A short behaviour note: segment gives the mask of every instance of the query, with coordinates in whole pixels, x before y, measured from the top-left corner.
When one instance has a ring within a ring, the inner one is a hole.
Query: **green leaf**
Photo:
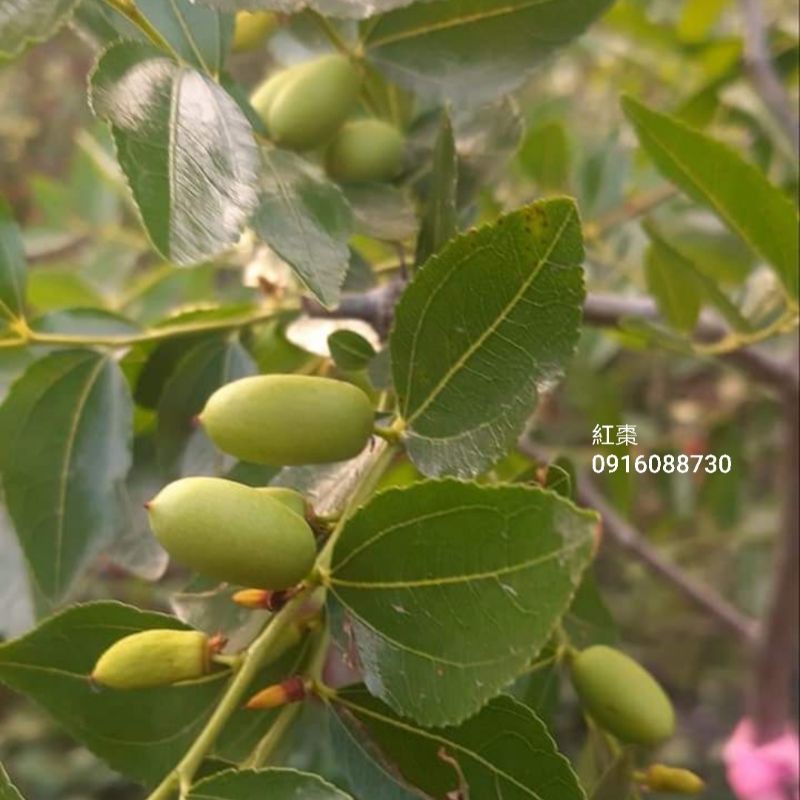
[[[251,126],[235,101],[216,83],[197,71],[181,65],[147,45],[127,42],[111,46],[100,59],[89,82],[94,112],[110,124],[121,167],[127,177],[146,230],[158,252],[178,265],[191,265],[212,257],[235,243],[257,202],[258,151]]]
[[[662,314],[679,330],[690,330],[696,323],[702,301],[706,300],[713,304],[734,330],[746,332],[752,331],[752,326],[720,287],[714,276],[701,270],[691,256],[681,251],[681,246],[691,253],[692,247],[661,232],[652,221],[646,220],[643,226],[652,243],[645,256],[645,267],[651,293],[655,296]],[[685,324],[692,318],[688,313],[696,302],[697,308],[690,325]],[[681,296],[682,291],[695,298],[687,297],[684,306]],[[651,275],[651,259],[656,263]]]
[[[0,317],[10,321],[21,318],[24,314],[27,276],[26,264],[20,232],[8,203],[0,197]]]
[[[454,724],[468,717],[515,678],[543,646],[568,606],[592,554],[597,517],[548,491],[517,486],[481,486],[451,480],[422,482],[378,494],[348,522],[334,552],[330,576],[331,595],[348,613],[367,687],[399,713],[425,725]]]
[[[352,800],[352,797],[316,775],[285,768],[272,768],[261,770],[228,770],[214,775],[195,784],[189,794],[187,800],[251,800],[268,797],[272,800],[339,800]]]
[[[157,444],[160,464],[166,475],[171,478],[178,477],[181,473],[179,463],[184,450],[193,434],[203,437],[207,444],[207,449],[215,454],[219,452],[205,438],[205,434],[195,426],[193,420],[202,410],[211,394],[221,386],[236,379],[255,374],[258,370],[250,355],[238,341],[222,337],[214,337],[195,346],[183,356],[166,383],[158,404],[158,429]]]
[[[337,366],[346,371],[354,371],[364,369],[375,356],[376,352],[370,343],[364,337],[353,331],[344,329],[336,331],[328,337],[327,341],[331,355]]]
[[[0,6],[0,60],[18,55],[30,43],[45,41],[67,22],[78,3],[78,0],[5,0]]]
[[[341,190],[305,159],[293,153],[275,148],[264,148],[259,202],[252,223],[255,230],[295,271],[323,305],[336,306],[348,267],[350,255],[347,243],[352,230],[352,213]]]
[[[219,672],[200,680],[159,688],[140,690],[97,689],[90,684],[88,677],[98,657],[114,642],[126,635],[152,628],[187,629],[176,617],[142,611],[113,601],[76,606],[47,619],[34,631],[23,637],[0,646],[0,680],[13,690],[25,694],[42,707],[71,734],[116,770],[147,783],[157,782],[174,766],[197,735],[225,687],[227,672]]]
[[[0,461],[6,502],[36,583],[47,599],[57,600],[64,596],[92,557],[116,534],[118,528],[117,497],[129,469],[133,410],[128,386],[115,361],[104,355],[90,350],[71,350],[54,353],[34,363],[14,385],[0,410]]]
[[[573,646],[582,649],[597,644],[616,645],[620,639],[615,622],[600,593],[594,573],[591,569],[586,571],[579,588],[563,621],[564,630]]]
[[[0,800],[25,800],[12,783],[5,769],[1,763],[0,766]]]
[[[445,110],[442,114],[433,154],[433,164],[431,178],[422,219],[422,225],[417,244],[416,263],[421,264],[441,249],[457,233],[457,215],[458,161],[452,125],[448,114]]]
[[[355,0],[198,0],[204,5],[230,12],[258,9],[282,11],[288,14],[296,14],[308,8],[312,9],[325,16],[352,18],[363,18],[409,4],[415,0]]]
[[[0,640],[20,635],[30,629],[34,625],[35,615],[33,599],[27,568],[22,551],[7,515],[5,507],[0,502]]]
[[[117,336],[121,337],[135,335],[141,332],[141,327],[136,323],[117,313],[97,308],[74,308],[53,311],[31,320],[30,326],[32,330],[43,333],[90,336]]]
[[[453,240],[421,269],[398,303],[391,340],[394,380],[403,417],[408,425],[407,449],[418,467],[428,475],[453,474],[465,477],[478,474],[507,452],[520,433],[535,404],[537,390],[550,386],[560,377],[578,339],[584,293],[582,268],[583,250],[578,212],[571,200],[558,198],[533,204]]]
[[[652,241],[644,256],[645,273],[648,289],[654,298],[661,314],[673,327],[682,332],[691,332],[695,326],[699,317],[702,302],[702,289],[690,264],[675,250]]]
[[[423,2],[390,12],[363,25],[363,42],[368,59],[399,84],[414,91],[474,104],[506,93],[521,83],[531,68],[580,34],[611,4],[610,0],[449,0],[449,2]]]
[[[88,308],[101,307],[105,304],[102,295],[71,267],[57,267],[55,268],[41,268],[30,271],[27,293],[29,307],[34,311],[40,313],[79,307]]]
[[[234,17],[206,8],[188,0],[137,0],[137,8],[153,25],[172,48],[176,56],[213,76],[217,76],[223,67],[233,34]]]
[[[459,727],[427,730],[399,718],[388,708],[359,687],[342,690],[334,702],[331,717],[335,746],[355,788],[362,796],[402,800],[422,797],[433,798],[460,797],[484,800],[583,800],[585,796],[567,759],[557,751],[556,744],[545,726],[532,710],[508,696],[496,697],[478,714]]]
[[[559,190],[563,191],[568,188],[570,175],[570,145],[567,132],[562,122],[554,120],[540,124],[527,133],[519,155],[520,163],[526,174],[534,180],[540,189],[547,191]]]
[[[384,241],[395,242],[403,242],[416,234],[418,225],[415,209],[407,192],[391,184],[371,183],[354,183],[341,187],[353,212],[355,231],[361,235]]]
[[[623,98],[623,109],[636,129],[640,142],[663,174],[694,200],[708,207],[755,251],[774,267],[792,298],[798,296],[798,213],[789,198],[769,182],[757,168],[743,160],[733,149],[687,126],[673,118],[653,111],[632,98]]]

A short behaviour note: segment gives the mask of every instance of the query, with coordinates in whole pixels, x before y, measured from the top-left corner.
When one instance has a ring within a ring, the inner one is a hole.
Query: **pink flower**
[[[800,741],[795,730],[788,727],[782,735],[766,743],[756,744],[752,721],[746,718],[740,721],[723,752],[729,783],[740,800],[800,800]]]

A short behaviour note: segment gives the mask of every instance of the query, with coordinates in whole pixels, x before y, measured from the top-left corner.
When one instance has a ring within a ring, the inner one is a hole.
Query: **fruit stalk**
[[[175,768],[148,797],[147,800],[171,800],[179,791],[181,799],[188,794],[194,777],[207,754],[211,749],[231,716],[241,705],[251,684],[262,667],[269,661],[271,652],[283,635],[286,629],[302,611],[304,605],[312,593],[320,589],[316,586],[308,586],[291,599],[287,605],[272,618],[265,629],[244,654],[240,669],[232,679],[225,693],[200,734]],[[338,522],[317,560],[317,569],[325,570],[330,563],[334,546],[349,517],[355,510],[372,492],[397,452],[397,448],[381,441],[375,447],[371,461],[360,477]],[[284,719],[282,724],[288,729],[290,720]],[[278,742],[272,737],[270,748]]]

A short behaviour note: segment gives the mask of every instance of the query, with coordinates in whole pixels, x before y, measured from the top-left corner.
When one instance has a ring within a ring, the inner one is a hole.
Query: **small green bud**
[[[211,648],[208,637],[202,632],[185,630],[153,629],[130,635],[118,640],[100,656],[91,674],[91,680],[96,684],[118,689],[136,689],[162,686],[202,677],[210,672]]]
[[[642,784],[652,791],[688,795],[696,795],[702,793],[705,789],[705,783],[698,775],[686,769],[673,767],[661,764],[653,764],[643,773],[638,775]]]

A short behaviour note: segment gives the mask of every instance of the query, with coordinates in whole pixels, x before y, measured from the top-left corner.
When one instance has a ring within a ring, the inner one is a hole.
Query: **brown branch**
[[[715,357],[734,365],[758,381],[774,390],[780,395],[797,399],[800,389],[796,360],[781,360],[755,347],[749,346]],[[627,318],[636,318],[656,321],[661,318],[655,302],[649,298],[639,297],[622,297],[614,295],[590,294],[584,303],[584,320],[587,324],[605,327],[614,327]],[[710,342],[722,339],[729,333],[724,324],[711,314],[703,313],[694,332],[700,340]]]
[[[402,293],[405,283],[402,279],[397,278],[365,293],[345,295],[339,307],[329,311],[311,299],[304,300],[304,309],[310,316],[330,318],[352,318],[364,320],[372,325],[384,339],[391,326],[395,304]],[[716,357],[735,366],[783,396],[797,398],[800,391],[800,384],[796,362],[783,361],[751,345]],[[646,297],[625,297],[595,293],[587,296],[584,306],[584,320],[587,324],[604,327],[616,327],[626,318],[638,318],[656,321],[661,318],[655,302]],[[699,320],[695,333],[700,340],[710,342],[721,340],[729,333],[724,324],[711,314],[704,313]]]
[[[663,579],[701,610],[727,630],[732,632],[749,646],[753,646],[757,639],[757,623],[743,614],[712,588],[694,579],[678,566],[661,555],[634,526],[620,515],[609,503],[589,476],[580,471],[577,476],[576,495],[580,503],[597,511],[602,519],[604,539],[608,539],[644,564],[649,570]],[[518,444],[522,452],[540,461],[548,461],[547,455],[539,447],[524,439]]]
[[[784,406],[786,452],[780,470],[783,487],[782,535],[776,547],[774,572],[770,599],[764,619],[756,654],[750,709],[758,740],[765,743],[780,735],[792,717],[793,680],[798,661],[798,636],[800,593],[798,588],[800,561],[800,521],[798,517],[798,473],[800,469],[800,427],[798,403],[787,397]]]
[[[798,120],[793,112],[794,104],[785,89],[775,69],[770,52],[762,6],[760,0],[741,0],[741,8],[744,24],[745,64],[752,83],[762,101],[792,143],[795,153],[800,149],[798,138]]]

